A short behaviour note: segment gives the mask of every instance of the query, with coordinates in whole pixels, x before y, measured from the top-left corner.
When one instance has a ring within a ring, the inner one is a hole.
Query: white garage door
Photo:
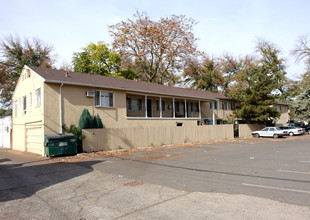
[[[30,152],[39,154],[43,155],[44,154],[43,137],[42,125],[38,125],[34,126],[30,126],[27,128],[26,129],[26,137],[27,151]]]

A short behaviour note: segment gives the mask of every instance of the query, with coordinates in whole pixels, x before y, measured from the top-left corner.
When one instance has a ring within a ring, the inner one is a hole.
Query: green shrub
[[[67,127],[65,123],[63,126],[63,129],[64,133],[71,133],[76,137],[77,141],[77,145],[78,153],[79,153],[83,152],[82,145],[82,141],[85,137],[79,129],[79,128],[72,124],[71,123],[70,127]]]
[[[98,114],[96,114],[98,115],[94,117],[94,120],[96,128],[103,128],[103,124]]]
[[[89,112],[87,109],[84,109],[80,117],[79,121],[79,125],[78,127],[80,131],[83,129],[91,128],[95,128],[95,126],[94,121]]]
[[[75,135],[76,137],[76,138],[80,139],[78,138],[83,139],[81,138],[80,137],[81,132],[80,131],[75,125],[71,124],[70,127],[67,127],[65,123],[63,126],[63,129],[66,134],[67,133],[71,133]]]

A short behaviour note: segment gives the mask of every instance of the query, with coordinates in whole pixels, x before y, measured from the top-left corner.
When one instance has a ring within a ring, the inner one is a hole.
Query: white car
[[[300,135],[304,134],[305,133],[305,129],[303,128],[301,128],[293,126],[280,126],[282,127],[278,127],[282,130],[287,131],[289,136]]]
[[[252,134],[253,136],[258,138],[261,137],[273,137],[275,138],[282,137],[288,134],[288,132],[280,129],[281,128],[275,127],[267,127],[263,129],[258,131],[253,131]]]

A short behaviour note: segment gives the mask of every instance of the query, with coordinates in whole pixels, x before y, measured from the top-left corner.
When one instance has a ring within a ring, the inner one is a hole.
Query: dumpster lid
[[[68,133],[66,134],[57,134],[45,135],[45,138],[50,139],[48,140],[54,139],[69,138],[75,138],[75,137],[72,133]]]

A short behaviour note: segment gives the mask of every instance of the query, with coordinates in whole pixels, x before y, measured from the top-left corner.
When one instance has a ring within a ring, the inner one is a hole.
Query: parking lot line
[[[298,162],[305,163],[310,163],[310,161],[300,161]]]
[[[242,185],[251,187],[264,188],[269,189],[273,189],[285,191],[295,192],[302,193],[306,193],[310,194],[310,191],[307,191],[295,189],[284,188],[276,187],[269,186],[259,185],[244,183],[242,183]]]
[[[277,170],[275,171],[281,172],[294,173],[303,174],[310,175],[310,172],[295,171],[286,170]]]

